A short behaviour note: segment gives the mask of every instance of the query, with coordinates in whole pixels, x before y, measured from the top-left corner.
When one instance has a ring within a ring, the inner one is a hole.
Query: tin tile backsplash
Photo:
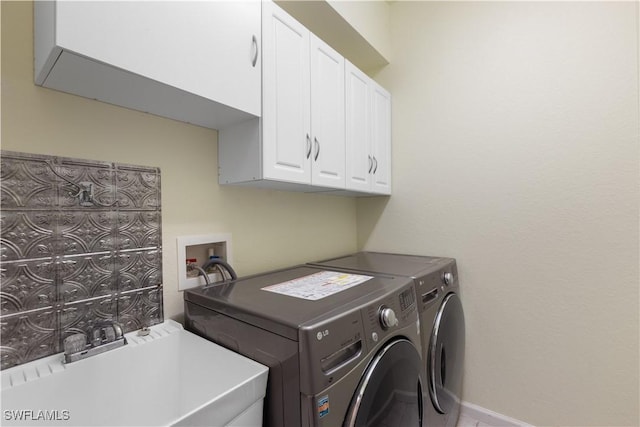
[[[64,338],[74,333],[85,332],[96,322],[106,320],[120,322],[126,332],[163,322],[160,173],[158,168],[1,151],[0,192],[0,272],[0,356],[2,369],[60,352]]]

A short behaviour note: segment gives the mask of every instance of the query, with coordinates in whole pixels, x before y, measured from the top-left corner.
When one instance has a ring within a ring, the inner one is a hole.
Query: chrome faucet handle
[[[114,330],[113,324],[109,326],[103,327],[102,330],[104,334],[104,342],[107,343],[115,341],[116,337],[115,328]]]
[[[123,331],[121,325],[116,322],[110,321],[103,321],[95,324],[92,328],[90,334],[91,343],[93,347],[95,347],[118,340],[123,338]]]
[[[102,327],[100,326],[94,326],[91,330],[90,338],[91,344],[94,347],[100,346],[102,343]]]
[[[123,334],[124,335],[122,326],[118,323],[117,322],[113,322],[112,325],[113,328],[115,333],[115,339],[119,339],[123,338]]]
[[[81,333],[76,333],[65,338],[63,342],[64,353],[69,355],[74,353],[78,353],[82,351],[86,348],[87,344],[87,338],[85,334]]]

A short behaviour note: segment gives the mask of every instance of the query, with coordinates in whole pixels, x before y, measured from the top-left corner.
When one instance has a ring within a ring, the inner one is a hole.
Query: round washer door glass
[[[422,422],[422,389],[420,372],[421,362],[420,356],[414,345],[406,339],[399,339],[389,343],[379,351],[366,370],[353,398],[345,420],[344,427],[380,427],[384,426],[405,427],[420,427]]]
[[[429,354],[427,359],[429,380],[429,390],[433,404],[440,413],[446,414],[458,406],[462,384],[462,370],[465,346],[465,332],[464,315],[461,302],[456,293],[450,293],[444,299],[436,316],[429,347]]]

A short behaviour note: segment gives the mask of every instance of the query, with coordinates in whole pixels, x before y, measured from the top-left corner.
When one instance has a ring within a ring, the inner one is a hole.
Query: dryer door
[[[428,360],[429,390],[433,404],[440,413],[447,414],[459,404],[462,381],[462,373],[465,343],[465,332],[464,315],[459,297],[454,293],[449,293],[444,299],[436,316],[430,342]]]
[[[404,338],[388,342],[378,353],[365,371],[347,412],[344,427],[375,427],[379,426],[412,427],[421,427],[423,412],[422,401],[422,389],[420,371],[421,361],[419,353],[413,344]]]

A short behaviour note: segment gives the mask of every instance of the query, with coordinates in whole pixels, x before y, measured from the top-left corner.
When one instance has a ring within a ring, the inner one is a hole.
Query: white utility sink
[[[262,402],[265,396],[268,368],[184,330],[181,324],[170,320],[152,327],[149,336],[137,336],[136,331],[125,335],[128,345],[72,363],[64,364],[62,353],[2,371],[1,416],[0,424],[4,426],[14,425],[83,426],[262,426]]]

